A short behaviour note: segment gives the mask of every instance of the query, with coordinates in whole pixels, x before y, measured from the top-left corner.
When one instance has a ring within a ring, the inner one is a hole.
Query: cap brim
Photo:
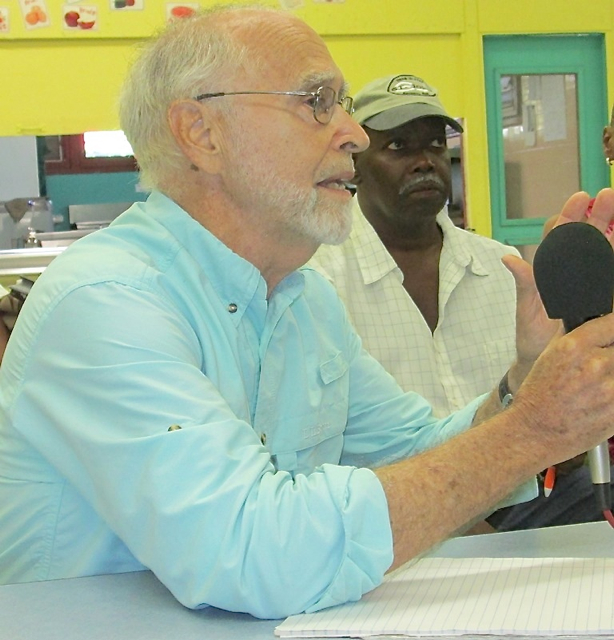
[[[463,127],[454,119],[449,116],[444,111],[439,109],[434,105],[422,103],[413,103],[398,106],[368,118],[361,124],[377,131],[383,131],[395,128],[414,120],[430,116],[440,117],[453,129],[459,133],[463,133]]]

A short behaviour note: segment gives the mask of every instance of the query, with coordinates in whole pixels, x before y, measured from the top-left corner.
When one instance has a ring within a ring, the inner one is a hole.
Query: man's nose
[[[351,153],[358,153],[367,149],[370,142],[368,136],[360,124],[354,120],[350,114],[340,109],[340,116],[342,120],[339,125],[342,138],[340,148]]]
[[[412,170],[415,172],[428,172],[433,171],[435,166],[429,153],[425,148],[416,153],[415,156]]]

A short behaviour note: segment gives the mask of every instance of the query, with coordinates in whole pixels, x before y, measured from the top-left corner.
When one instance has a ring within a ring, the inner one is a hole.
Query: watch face
[[[508,379],[508,373],[507,371],[501,380],[498,387],[499,398],[503,408],[505,409],[507,407],[512,403],[513,399],[513,395],[509,388]]]
[[[506,393],[501,400],[502,407],[505,409],[506,408],[512,403],[513,399],[513,394],[511,393]]]

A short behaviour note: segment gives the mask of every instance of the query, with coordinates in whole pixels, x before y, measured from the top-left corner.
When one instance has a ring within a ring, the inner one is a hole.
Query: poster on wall
[[[46,0],[20,0],[20,6],[25,25],[27,29],[31,29],[43,27],[48,27],[50,24],[49,14],[46,3]]]
[[[144,0],[110,0],[110,6],[111,10],[143,10],[144,6]]]
[[[64,28],[71,31],[88,30],[94,30],[98,28],[98,7],[90,5],[72,5],[64,5],[62,12]]]
[[[10,29],[9,24],[9,9],[5,7],[0,7],[0,34],[4,34],[8,33]]]
[[[166,3],[166,21],[188,17],[194,14],[200,7],[199,3]]]

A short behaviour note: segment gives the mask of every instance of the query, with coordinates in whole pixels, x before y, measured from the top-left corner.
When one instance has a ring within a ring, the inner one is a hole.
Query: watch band
[[[498,388],[499,399],[504,410],[506,408],[513,402],[514,396],[509,386],[508,376],[509,372],[508,370],[500,381]]]

